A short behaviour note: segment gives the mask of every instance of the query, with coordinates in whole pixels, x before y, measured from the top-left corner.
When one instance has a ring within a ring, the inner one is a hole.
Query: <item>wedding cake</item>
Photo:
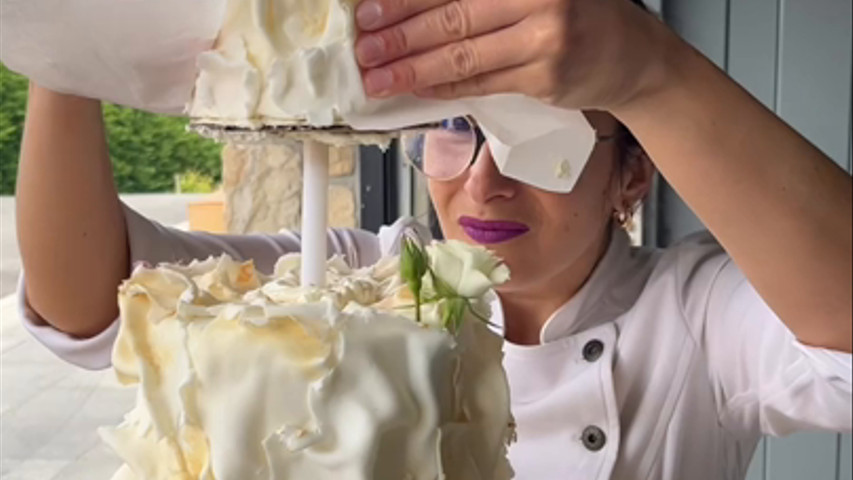
[[[213,49],[198,58],[198,74],[193,96],[187,110],[196,128],[240,130],[282,130],[290,132],[348,130],[340,115],[362,108],[366,102],[354,49],[356,30],[354,19],[355,2],[347,0],[227,0],[224,23]]]
[[[237,262],[224,255],[184,266],[168,264],[136,270],[120,289],[121,328],[113,353],[113,365],[121,383],[137,387],[137,404],[118,427],[101,429],[101,436],[125,462],[114,479],[321,480],[504,480],[513,478],[505,453],[514,434],[507,381],[502,366],[502,339],[487,326],[492,285],[505,281],[509,271],[486,250],[457,242],[435,243],[423,249],[408,242],[401,257],[389,257],[368,268],[352,269],[339,257],[329,260],[326,288],[300,288],[298,253],[281,257],[270,277],[256,270],[252,262]]]

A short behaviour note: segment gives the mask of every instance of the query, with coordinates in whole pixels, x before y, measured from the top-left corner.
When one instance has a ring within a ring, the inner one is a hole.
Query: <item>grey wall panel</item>
[[[839,462],[838,469],[839,471],[838,480],[849,480],[853,479],[853,437],[849,434],[841,435],[839,447]]]
[[[669,246],[690,234],[706,228],[699,219],[679,196],[671,186],[662,181],[658,198],[659,203],[658,208],[661,214],[665,216],[665,221],[658,224],[657,240],[661,246]]]
[[[728,73],[754,96],[770,109],[774,109],[776,96],[777,42],[777,0],[737,0],[732,2],[729,16]]]
[[[853,156],[850,135],[853,124],[851,117],[851,95],[853,43],[851,39],[851,0],[738,0],[734,1],[664,0],[663,17],[679,34],[719,65],[728,68],[729,73],[768,107],[776,106],[781,116],[840,164],[853,170]],[[654,196],[655,208],[665,220],[656,222],[658,245],[666,245],[703,226],[666,182],[662,182],[658,193]]]
[[[766,440],[762,440],[758,446],[752,463],[747,474],[746,480],[765,480],[765,467],[766,445]]]
[[[687,41],[718,65],[725,68],[727,62],[729,1],[683,0],[662,0],[662,15],[666,23]],[[667,183],[663,180],[658,183],[658,191],[654,194],[655,208],[662,221],[655,222],[657,230],[654,235],[659,246],[667,246],[691,233],[705,228],[701,222]]]
[[[657,14],[660,14],[662,7],[663,0],[644,0],[645,5],[650,9]]]
[[[727,21],[729,8],[727,0],[716,1],[698,0],[671,0],[663,2],[663,17],[666,23],[682,36],[687,41],[724,69],[726,64],[727,38],[728,30]]]
[[[783,439],[772,438],[767,440],[768,444],[766,480],[837,480],[837,454],[838,436],[818,433],[806,433]]]
[[[850,77],[850,118],[847,122],[850,126],[850,130],[847,134],[847,173],[853,173],[853,74]]]
[[[780,15],[779,36],[779,61],[777,81],[777,112],[796,129],[808,138],[838,163],[846,167],[849,146],[851,95],[851,58],[853,54],[853,2],[846,0],[782,0]]]

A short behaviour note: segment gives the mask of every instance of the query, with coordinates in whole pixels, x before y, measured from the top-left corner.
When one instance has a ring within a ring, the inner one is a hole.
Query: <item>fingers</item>
[[[356,44],[356,53],[359,63],[364,67],[375,67],[403,57],[490,32],[516,23],[524,17],[527,7],[524,2],[503,2],[499,0],[454,0],[437,6],[391,26],[375,32],[363,35]]]
[[[531,45],[529,39],[524,39],[528,30],[519,23],[510,27],[488,34],[452,43],[419,55],[410,56],[380,68],[367,71],[364,76],[364,85],[366,94],[379,97],[394,95],[444,84],[453,84],[491,72],[510,68],[530,62],[537,57],[539,49]]]
[[[394,24],[418,14],[448,2],[448,0],[364,0],[358,3],[355,14],[358,27],[364,31],[374,31]]]
[[[544,79],[546,72],[543,64],[527,64],[486,73],[459,81],[442,84],[427,88],[415,90],[415,94],[420,97],[447,100],[476,96],[482,96],[503,93],[524,93],[537,98],[546,88]]]

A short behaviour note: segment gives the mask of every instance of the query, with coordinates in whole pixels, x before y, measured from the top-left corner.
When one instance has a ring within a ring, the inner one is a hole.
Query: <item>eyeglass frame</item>
[[[446,178],[439,178],[431,176],[425,173],[423,169],[414,164],[414,162],[405,152],[403,155],[410,166],[431,180],[442,182],[448,182],[456,179],[469,170],[476,161],[484,145],[487,141],[485,135],[474,118],[469,115],[462,116],[473,128],[475,136],[475,147],[471,158],[465,167],[458,173],[452,177]],[[596,138],[595,144],[602,142],[610,141],[625,136],[625,132],[618,132],[608,135],[599,135],[596,130]],[[429,131],[423,131],[418,134],[424,137]],[[435,127],[429,130],[437,129]]]

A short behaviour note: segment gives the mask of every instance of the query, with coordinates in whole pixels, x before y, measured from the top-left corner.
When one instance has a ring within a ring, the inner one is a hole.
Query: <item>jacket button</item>
[[[595,452],[599,451],[605,446],[607,438],[604,432],[599,428],[595,426],[590,426],[585,428],[582,435],[582,440],[585,447],[589,450]]]
[[[604,352],[604,344],[599,340],[595,339],[588,342],[583,348],[583,356],[586,361],[590,362],[594,362],[598,360]]]

